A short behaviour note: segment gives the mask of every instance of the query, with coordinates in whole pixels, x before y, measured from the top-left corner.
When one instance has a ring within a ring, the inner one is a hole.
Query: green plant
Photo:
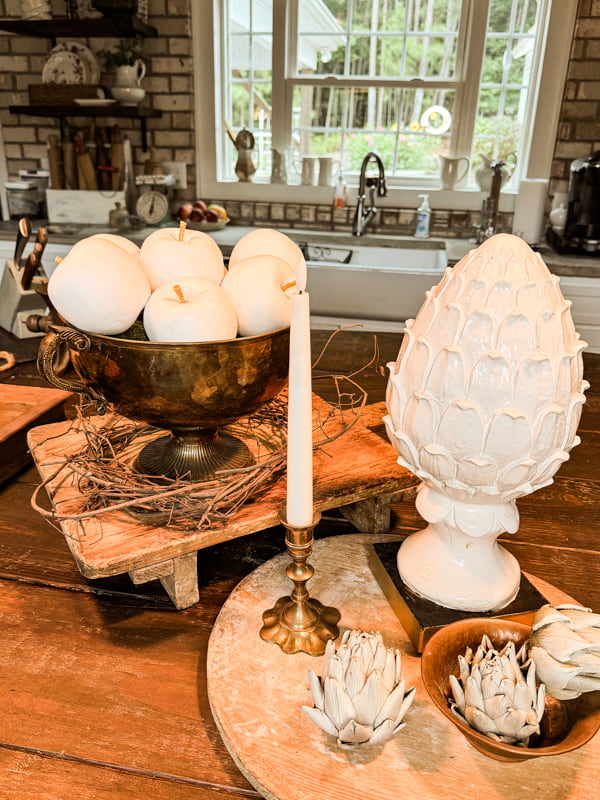
[[[104,49],[99,50],[97,54],[103,61],[106,69],[110,69],[121,66],[130,66],[134,65],[137,59],[141,58],[142,54],[142,47],[143,39],[140,37],[121,39],[114,50]]]

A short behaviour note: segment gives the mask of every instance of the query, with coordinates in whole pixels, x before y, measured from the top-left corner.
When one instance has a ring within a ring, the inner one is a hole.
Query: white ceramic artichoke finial
[[[517,560],[495,541],[502,532],[517,532],[519,520],[515,499],[551,483],[555,473],[579,440],[576,433],[588,384],[583,379],[582,351],[586,345],[575,330],[569,307],[559,288],[559,278],[551,275],[539,254],[533,252],[520,237],[498,233],[470,252],[431,289],[415,319],[407,321],[405,336],[396,361],[388,364],[387,413],[384,419],[389,438],[399,453],[398,461],[422,479],[416,507],[430,525],[407,538],[398,551],[398,569],[403,580],[413,591],[445,607],[471,611],[499,610],[509,604],[519,591],[520,571]]]

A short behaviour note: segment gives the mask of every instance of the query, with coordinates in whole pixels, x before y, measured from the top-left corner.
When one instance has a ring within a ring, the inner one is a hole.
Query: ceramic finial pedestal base
[[[320,514],[316,513],[310,526],[291,526],[280,513],[280,521],[286,528],[286,546],[292,561],[286,569],[286,574],[294,584],[294,588],[290,596],[281,597],[272,609],[265,611],[263,615],[263,626],[260,633],[262,639],[279,645],[284,652],[289,654],[304,652],[314,656],[323,655],[327,642],[336,639],[340,633],[337,626],[341,616],[336,608],[323,606],[318,600],[309,597],[306,585],[314,573],[313,567],[307,563],[314,541],[314,528],[320,518]]]
[[[472,612],[444,607],[415,593],[403,580],[398,570],[397,562],[398,542],[377,542],[369,551],[369,565],[381,589],[418,653],[423,651],[428,641],[437,630],[459,620],[484,617],[508,619],[530,625],[535,612],[548,601],[533,585],[526,576],[520,573],[516,594],[513,600],[498,613],[491,610]]]

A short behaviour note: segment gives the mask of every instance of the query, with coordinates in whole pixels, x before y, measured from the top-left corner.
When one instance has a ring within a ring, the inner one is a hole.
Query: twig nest
[[[544,712],[545,698],[545,689],[543,684],[536,688],[536,670],[534,661],[523,661],[523,649],[516,654],[514,642],[510,641],[499,651],[494,648],[488,636],[484,636],[474,654],[468,647],[464,656],[458,655],[459,678],[451,674],[449,678],[453,699],[450,703],[452,711],[458,718],[489,738],[512,745],[527,746],[531,736],[540,732],[540,721]]]
[[[380,633],[366,633],[359,630],[347,630],[336,653],[333,641],[327,642],[323,666],[323,675],[320,679],[313,670],[307,671],[314,707],[302,706],[302,711],[321,729],[335,738],[339,744],[378,744],[384,742],[402,729],[407,724],[402,721],[414,698],[415,687],[405,692],[405,683],[401,676],[401,656],[400,651],[385,647]]]
[[[539,678],[544,681],[548,694],[559,700],[573,699],[585,692],[600,691],[600,615],[582,606],[570,604],[553,605],[548,604],[537,610],[532,623],[532,631],[529,641],[529,656],[535,663]]]

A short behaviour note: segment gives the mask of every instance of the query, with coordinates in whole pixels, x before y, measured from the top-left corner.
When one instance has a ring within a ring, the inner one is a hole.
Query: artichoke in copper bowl
[[[531,736],[540,732],[540,721],[544,712],[545,688],[543,684],[536,688],[535,663],[531,660],[525,661],[525,649],[521,648],[517,654],[514,642],[510,641],[500,650],[495,649],[488,637],[484,635],[476,652],[468,647],[464,656],[458,655],[459,678],[451,674],[449,678],[452,695],[451,709],[457,717],[488,737],[501,742],[527,747]]]

